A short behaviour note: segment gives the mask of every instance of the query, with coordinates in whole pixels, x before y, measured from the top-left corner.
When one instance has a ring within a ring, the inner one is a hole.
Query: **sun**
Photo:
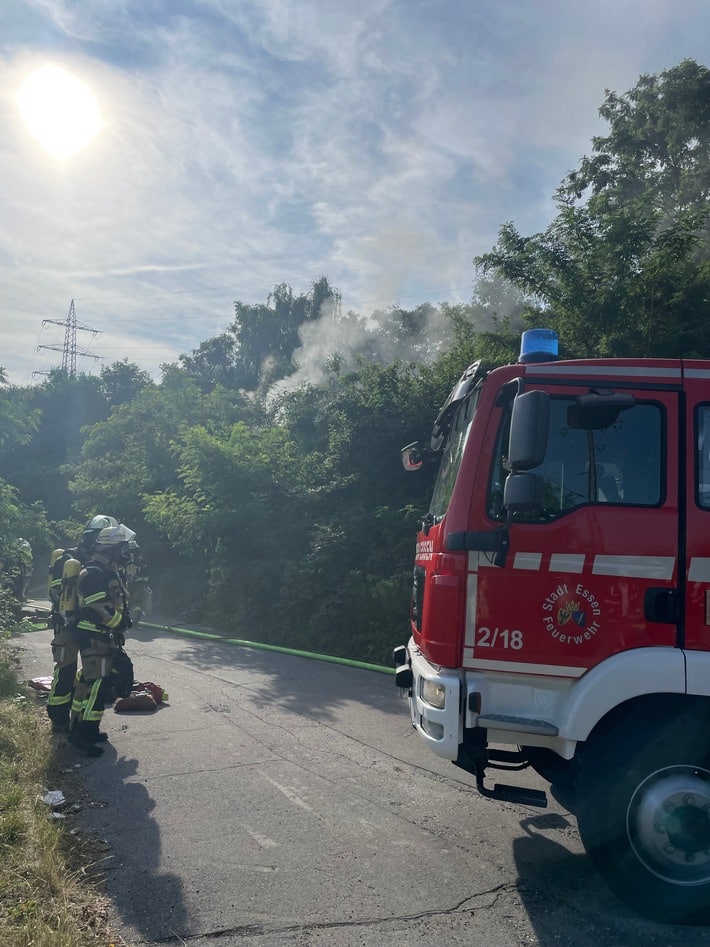
[[[63,68],[53,65],[45,65],[33,71],[24,81],[16,98],[23,121],[28,131],[53,158],[62,159],[75,155],[91,143],[102,127],[101,116],[96,98],[88,86],[82,81]]]

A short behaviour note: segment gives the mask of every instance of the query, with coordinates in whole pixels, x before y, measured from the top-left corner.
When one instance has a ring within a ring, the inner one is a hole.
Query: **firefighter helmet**
[[[127,562],[131,554],[130,543],[135,537],[135,532],[123,524],[105,527],[101,530],[96,540],[95,551],[100,553],[112,560]]]
[[[97,514],[90,519],[87,523],[82,534],[81,545],[89,552],[93,551],[98,536],[102,530],[108,527],[118,527],[118,522],[114,517],[102,514]]]
[[[136,533],[122,523],[116,525],[107,526],[100,530],[96,540],[96,546],[116,546],[125,543],[127,546],[135,537]]]
[[[107,527],[116,527],[120,524],[114,517],[102,514],[97,514],[89,520],[85,527],[87,530],[91,529],[100,530]]]

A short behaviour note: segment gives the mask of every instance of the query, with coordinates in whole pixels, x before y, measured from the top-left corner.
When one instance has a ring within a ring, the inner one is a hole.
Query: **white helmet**
[[[125,543],[130,543],[134,538],[136,533],[123,524],[107,526],[101,529],[96,540],[96,546],[116,546]]]
[[[117,527],[119,524],[115,518],[111,516],[101,514],[97,514],[87,523],[85,529],[90,530],[100,530],[107,527]]]
[[[96,540],[101,530],[107,527],[114,527],[118,526],[118,522],[114,517],[101,514],[97,514],[88,521],[82,534],[81,545],[86,550],[90,552],[93,550]]]
[[[98,535],[94,551],[103,555],[113,561],[128,563],[131,555],[130,543],[135,537],[135,532],[122,524],[115,526],[109,526],[102,529]]]

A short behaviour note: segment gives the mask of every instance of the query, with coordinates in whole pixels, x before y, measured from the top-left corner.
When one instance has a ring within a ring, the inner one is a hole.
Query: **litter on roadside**
[[[64,794],[59,790],[51,790],[45,791],[45,795],[40,797],[42,802],[51,807],[57,807],[63,805],[66,801]]]

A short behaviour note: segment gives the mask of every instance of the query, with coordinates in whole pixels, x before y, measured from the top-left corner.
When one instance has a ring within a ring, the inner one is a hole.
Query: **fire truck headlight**
[[[422,683],[421,697],[427,703],[434,708],[441,709],[445,708],[446,694],[446,689],[445,685],[438,682],[424,679]]]

